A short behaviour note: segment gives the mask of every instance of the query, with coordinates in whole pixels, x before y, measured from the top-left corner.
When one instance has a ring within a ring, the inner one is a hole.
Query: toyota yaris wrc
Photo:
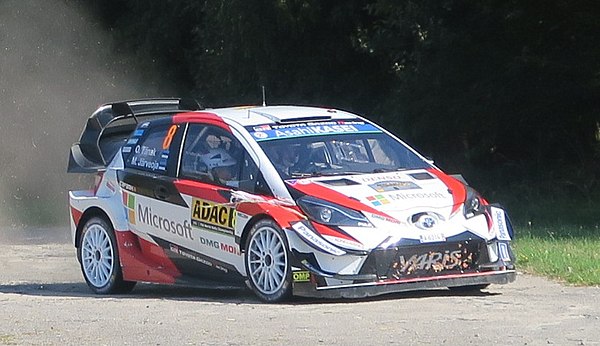
[[[510,246],[513,230],[505,211],[498,205],[490,204],[462,181],[446,174],[389,132],[361,116],[334,109],[288,106],[249,107],[203,109],[191,100],[153,99],[104,104],[89,118],[80,139],[71,149],[68,172],[96,173],[96,181],[92,190],[69,191],[72,236],[85,281],[94,292],[102,294],[130,291],[137,282],[219,287],[249,286],[260,299],[271,303],[293,295],[319,297],[362,297],[402,291],[443,287],[478,290],[490,284],[505,284],[515,280],[514,256]]]

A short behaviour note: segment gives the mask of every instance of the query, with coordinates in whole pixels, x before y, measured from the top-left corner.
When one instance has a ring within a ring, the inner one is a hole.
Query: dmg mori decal
[[[233,234],[235,225],[236,212],[235,208],[227,206],[226,205],[205,200],[194,198],[192,207],[191,224],[195,227],[203,228],[222,233]]]

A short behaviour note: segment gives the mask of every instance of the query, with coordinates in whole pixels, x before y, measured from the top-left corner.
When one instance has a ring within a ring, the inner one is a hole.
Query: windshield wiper
[[[317,172],[313,172],[309,173],[305,172],[294,172],[290,173],[290,175],[291,178],[301,178],[314,177],[319,175],[319,173]]]
[[[320,172],[320,175],[325,176],[329,176],[348,175],[359,175],[366,174],[366,172],[354,171],[333,171],[329,172]]]
[[[373,170],[372,173],[378,173],[391,172],[408,170],[408,168],[404,168],[402,167],[400,168],[378,168]]]

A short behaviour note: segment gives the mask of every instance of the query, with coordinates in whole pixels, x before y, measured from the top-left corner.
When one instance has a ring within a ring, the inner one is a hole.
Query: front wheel
[[[252,227],[249,234],[245,249],[245,262],[248,279],[252,289],[257,296],[264,301],[269,302],[277,302],[290,298],[292,289],[290,263],[289,254],[287,248],[287,241],[283,232],[272,220],[261,220]]]
[[[125,293],[133,289],[135,282],[123,281],[116,240],[113,228],[109,222],[103,218],[99,217],[93,217],[88,220],[83,228],[78,249],[78,255],[80,262],[83,275],[88,285],[95,293],[100,294]]]

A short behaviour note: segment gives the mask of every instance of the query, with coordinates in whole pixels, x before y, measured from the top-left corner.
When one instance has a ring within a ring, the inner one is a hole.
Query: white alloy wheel
[[[91,285],[98,288],[102,288],[108,284],[111,278],[113,272],[115,256],[113,249],[112,241],[107,232],[100,224],[92,224],[87,229],[81,242],[81,254],[82,268],[85,276]]]
[[[131,291],[137,282],[123,280],[118,251],[117,243],[112,225],[107,219],[100,217],[92,217],[87,221],[82,230],[80,241],[78,245],[78,257],[84,277],[89,287],[96,293],[100,294],[123,293]]]
[[[262,299],[269,302],[275,302],[286,298],[291,292],[291,278],[288,252],[285,238],[282,232],[276,224],[269,220],[261,220],[251,229],[246,249],[246,261],[247,273],[252,287],[257,295]]]

